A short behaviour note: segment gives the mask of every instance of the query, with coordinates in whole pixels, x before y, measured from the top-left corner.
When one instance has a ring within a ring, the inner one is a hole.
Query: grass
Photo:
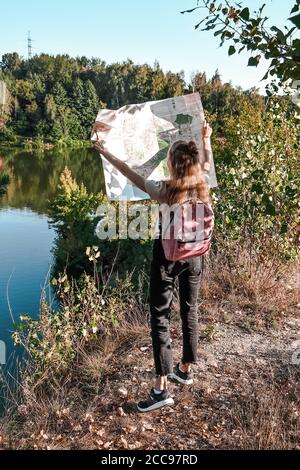
[[[202,292],[202,297],[204,305],[205,317],[227,323],[233,323],[249,329],[261,329],[278,326],[284,317],[295,311],[295,305],[299,302],[300,296],[296,284],[296,278],[299,267],[298,263],[287,263],[273,256],[262,258],[255,252],[250,253],[248,249],[238,249],[238,256],[232,259],[225,257],[222,252],[208,259],[206,264],[205,277]],[[218,265],[218,269],[213,268]]]

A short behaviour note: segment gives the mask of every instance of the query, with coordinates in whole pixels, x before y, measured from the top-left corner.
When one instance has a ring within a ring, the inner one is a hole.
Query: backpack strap
[[[213,212],[213,210],[211,204],[203,202],[203,201],[198,198],[196,200],[192,198],[190,198],[186,200],[177,204],[181,205],[186,204],[188,202],[193,201],[191,202],[196,202],[196,204],[202,204],[207,207]]]

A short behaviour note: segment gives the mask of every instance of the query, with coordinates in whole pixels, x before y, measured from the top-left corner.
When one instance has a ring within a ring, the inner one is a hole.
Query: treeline
[[[107,64],[100,59],[72,58],[67,55],[52,56],[45,54],[36,55],[30,60],[24,59],[16,53],[9,53],[2,56],[0,64],[0,80],[5,81],[11,96],[5,119],[5,124],[0,135],[3,140],[14,140],[17,136],[42,138],[52,143],[63,139],[88,139],[91,125],[99,108],[106,108],[116,109],[127,104],[167,98],[197,91],[201,93],[204,107],[216,122],[217,128],[221,130],[224,117],[238,115],[242,103],[257,101],[261,107],[263,100],[254,89],[247,91],[234,87],[229,83],[222,83],[218,70],[209,80],[204,73],[195,73],[190,83],[186,83],[184,73],[164,72],[157,62],[152,66],[147,64],[137,65],[130,60],[120,63]]]

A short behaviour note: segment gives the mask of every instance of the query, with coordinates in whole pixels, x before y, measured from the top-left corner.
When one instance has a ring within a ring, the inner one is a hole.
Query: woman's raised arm
[[[146,192],[145,183],[145,178],[144,178],[133,170],[123,161],[119,159],[112,154],[106,149],[104,148],[102,143],[98,141],[94,144],[94,148],[109,162],[126,177],[136,186],[143,191]]]
[[[210,164],[212,152],[211,143],[211,139],[212,129],[205,119],[203,130],[204,153],[204,159],[203,170],[208,173],[210,172],[210,168],[211,164]]]

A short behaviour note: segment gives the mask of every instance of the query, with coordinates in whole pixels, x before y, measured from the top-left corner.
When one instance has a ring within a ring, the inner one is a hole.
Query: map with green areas
[[[188,141],[193,140],[198,144],[200,156],[203,156],[203,141],[201,136],[204,120],[204,111],[199,93],[195,93],[159,101],[155,101],[138,104],[127,105],[117,110],[100,109],[96,119],[96,123],[106,124],[98,127],[102,130],[97,132],[92,136],[92,140],[98,139],[105,142],[105,146],[113,155],[126,162],[129,166],[146,179],[158,181],[169,177],[167,161],[168,150],[173,143],[180,139]],[[126,199],[130,201],[140,200],[150,198],[147,194],[134,186],[131,182],[107,161],[103,158],[103,164],[107,196],[111,200]],[[217,186],[213,162],[212,160],[212,172],[210,181],[211,187]]]

